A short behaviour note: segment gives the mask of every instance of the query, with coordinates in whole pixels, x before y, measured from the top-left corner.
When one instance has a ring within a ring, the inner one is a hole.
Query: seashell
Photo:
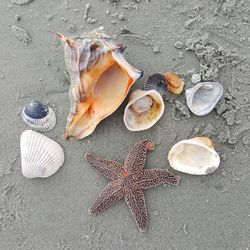
[[[223,93],[223,89],[222,85],[217,82],[202,82],[200,83],[199,83],[195,86],[186,90],[185,94],[188,107],[195,115],[199,116],[203,116],[211,112],[221,98]]]
[[[124,58],[121,52],[123,46],[114,42],[100,28],[84,34],[81,37],[71,38],[66,37],[61,34],[57,34],[60,39],[64,42],[64,52],[66,67],[71,79],[71,85],[69,89],[69,95],[71,104],[71,108],[66,127],[66,138],[73,137],[76,139],[80,139],[89,135],[93,132],[100,121],[112,114],[121,104],[127,95],[130,88],[136,80],[142,76],[142,71],[136,69],[129,64]]]
[[[134,111],[138,113],[143,113],[149,110],[153,104],[153,99],[149,96],[147,95],[143,97],[134,102],[131,106]]]
[[[195,74],[193,74],[191,78],[191,80],[192,84],[196,84],[200,82],[201,82],[201,75],[197,73]]]
[[[48,177],[56,173],[63,164],[64,160],[64,153],[60,145],[54,141],[43,135],[37,132],[31,130],[27,130],[22,133],[20,143],[22,172],[25,177],[30,178],[35,178],[39,177],[41,178]]]
[[[144,83],[144,90],[155,90],[161,94],[164,97],[168,91],[168,85],[163,75],[158,73],[154,73],[148,77]]]
[[[138,89],[131,93],[130,100],[125,109],[123,119],[126,126],[128,130],[133,131],[139,131],[148,129],[152,127],[161,117],[164,111],[164,104],[163,100],[161,96],[157,91],[153,90],[142,90]]]
[[[215,171],[218,167],[220,163],[220,158],[218,154],[214,149],[214,144],[209,138],[205,137],[196,137],[191,139],[181,141],[174,145],[169,152],[168,157],[169,162],[172,168],[178,171],[190,174],[197,175],[204,175],[209,174]]]
[[[166,72],[164,75],[165,79],[167,82],[169,86],[169,91],[173,93],[174,94],[178,94],[182,93],[184,87],[184,83],[183,81],[176,73],[172,72]]]
[[[52,108],[38,101],[33,101],[31,102],[25,106],[22,112],[22,117],[25,123],[32,128],[37,131],[39,131],[43,132],[52,130],[55,127],[56,123],[56,115]]]

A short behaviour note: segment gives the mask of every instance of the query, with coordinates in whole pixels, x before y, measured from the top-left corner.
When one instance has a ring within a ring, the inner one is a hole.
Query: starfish
[[[151,140],[147,139],[140,142],[137,142],[130,151],[125,161],[124,166],[120,163],[110,160],[99,158],[92,154],[87,153],[85,157],[89,165],[97,171],[111,180],[98,196],[89,209],[89,214],[94,216],[98,214],[115,203],[120,199],[125,198],[126,203],[140,231],[146,231],[148,220],[147,210],[143,190],[155,187],[164,183],[173,185],[177,185],[179,182],[179,177],[178,177],[166,170],[162,169],[144,169],[147,151],[154,149],[154,144]]]

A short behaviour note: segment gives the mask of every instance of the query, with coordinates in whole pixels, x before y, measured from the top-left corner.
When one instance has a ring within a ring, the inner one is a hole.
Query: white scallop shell
[[[203,116],[211,112],[221,98],[223,93],[223,89],[222,85],[217,82],[202,82],[200,83],[199,83],[195,86],[186,90],[185,94],[188,107],[195,115],[199,116]]]
[[[129,131],[138,131],[145,130],[150,128],[160,119],[163,114],[165,106],[162,97],[157,91],[153,90],[149,90],[147,91],[138,89],[138,90],[133,91],[130,96],[130,100],[125,109],[123,118],[125,125]],[[132,105],[134,103],[141,98],[146,96],[150,96],[152,98],[153,102],[152,107],[147,111],[142,113],[138,113],[133,110]]]
[[[64,153],[60,145],[54,141],[47,137],[37,132],[31,130],[27,130],[22,133],[20,141],[21,157],[22,172],[25,177],[30,178],[34,178],[39,177],[41,178],[48,177],[56,173],[63,164],[64,160]]]
[[[194,175],[204,175],[209,174],[215,171],[218,167],[220,163],[220,158],[217,152],[214,150],[213,143],[209,138],[205,137],[196,137],[194,138],[180,141],[172,147],[168,154],[168,159],[171,167],[178,171]]]
[[[23,120],[28,126],[37,131],[44,132],[52,130],[55,127],[56,123],[56,115],[54,111],[51,107],[48,107],[49,110],[48,115],[41,119],[35,119],[30,117],[26,115],[24,111],[25,110],[25,106],[22,112],[22,116]]]

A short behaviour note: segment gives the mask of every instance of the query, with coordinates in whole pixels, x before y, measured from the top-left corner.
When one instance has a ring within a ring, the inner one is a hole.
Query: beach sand
[[[182,0],[93,1],[75,0],[32,1],[28,0],[0,0],[0,87],[0,113],[1,117],[0,128],[0,250],[27,249],[137,249],[174,249],[193,249],[212,250],[229,249],[246,250],[250,248],[250,187],[249,183],[250,135],[250,28],[250,2],[246,0],[213,0],[209,1],[199,0],[186,1]],[[69,84],[67,78],[61,43],[56,38],[56,31],[72,37],[100,26],[104,26],[107,33],[116,36],[122,32],[118,39],[127,46],[124,56],[132,65],[144,71],[144,76],[133,85],[132,89],[141,88],[146,77],[155,72],[175,71],[185,80],[185,89],[192,86],[190,79],[193,73],[201,73],[203,80],[220,82],[224,88],[224,96],[214,111],[203,117],[197,117],[189,111],[186,105],[184,91],[180,96],[168,95],[165,101],[165,112],[160,121],[149,130],[138,132],[131,132],[126,129],[123,120],[123,113],[127,99],[116,112],[99,124],[93,134],[82,140],[64,140],[66,120],[70,107],[68,95]],[[123,162],[129,150],[134,143],[145,138],[150,138],[156,142],[155,150],[149,153],[146,168],[170,168],[167,158],[168,151],[177,141],[199,135],[205,135],[212,139],[221,158],[221,165],[217,171],[208,176],[194,176],[178,173],[183,178],[179,186],[160,186],[145,192],[149,216],[148,231],[142,234],[138,230],[123,199],[96,217],[88,216],[88,208],[101,190],[109,181],[88,167],[83,155],[87,152],[118,161]],[[24,106],[34,99],[43,101],[48,104],[57,112],[57,126],[45,135],[55,140],[63,147],[66,159],[64,165],[55,175],[45,179],[28,179],[22,176],[19,145],[21,133],[28,128],[22,120],[21,113]]]

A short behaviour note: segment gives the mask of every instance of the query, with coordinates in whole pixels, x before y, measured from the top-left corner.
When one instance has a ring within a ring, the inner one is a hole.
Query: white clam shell
[[[125,125],[129,131],[138,131],[145,130],[150,128],[160,119],[163,114],[165,106],[162,97],[157,91],[153,90],[151,90],[147,91],[138,89],[131,93],[130,98],[130,100],[125,109],[123,118]],[[147,112],[142,113],[135,112],[131,105],[144,96],[149,96],[153,99],[153,103],[151,107]]]
[[[217,82],[203,82],[199,83],[195,86],[186,90],[185,94],[186,98],[186,101],[189,108],[192,112],[193,113],[198,116],[203,116],[211,112],[221,98],[223,93],[223,89],[222,85]]]
[[[23,109],[22,114],[23,121],[30,127],[35,130],[40,132],[44,132],[52,130],[55,127],[56,123],[56,115],[53,109],[49,107],[48,108],[49,110],[48,115],[41,119],[35,119],[26,115],[24,111],[25,109],[25,108]]]
[[[194,175],[204,175],[209,174],[215,171],[218,167],[220,163],[220,158],[217,152],[214,150],[213,143],[209,138],[203,137],[198,137],[190,139],[181,141],[174,145],[169,152],[168,157],[169,162],[172,168],[178,171]]]
[[[31,130],[27,130],[22,133],[20,141],[21,157],[22,172],[25,177],[30,178],[35,178],[39,177],[41,178],[48,177],[56,173],[63,164],[64,160],[64,153],[60,145],[54,141],[47,137],[37,132]]]

